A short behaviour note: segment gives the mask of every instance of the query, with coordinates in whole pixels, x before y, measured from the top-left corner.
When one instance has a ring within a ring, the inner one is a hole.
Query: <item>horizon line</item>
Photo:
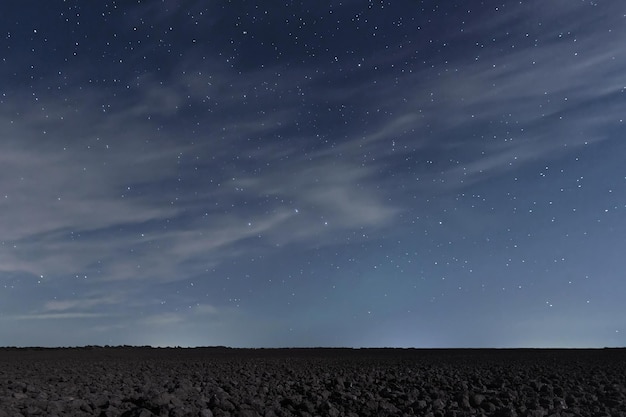
[[[116,349],[127,348],[137,349],[141,348],[146,349],[217,349],[240,350],[350,350],[597,350],[620,349],[626,349],[626,346],[581,347],[561,347],[557,346],[545,347],[532,347],[528,346],[508,347],[407,347],[382,346],[355,347],[347,346],[291,346],[269,347],[265,346],[253,347],[242,347],[236,346],[214,345],[185,346],[179,345],[156,346],[150,345],[130,345],[126,344],[116,345],[109,345],[104,345],[41,346],[34,345],[26,346],[6,345],[0,346],[0,350],[5,349],[37,349],[41,350],[50,349]]]

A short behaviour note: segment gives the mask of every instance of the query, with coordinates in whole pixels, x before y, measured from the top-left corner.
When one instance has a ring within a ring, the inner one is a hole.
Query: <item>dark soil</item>
[[[299,416],[423,416],[436,417],[471,416],[626,416],[626,349],[570,350],[530,350],[304,349],[239,349],[215,348],[174,349],[87,347],[70,349],[14,348],[0,349],[0,416],[172,416],[218,417]]]

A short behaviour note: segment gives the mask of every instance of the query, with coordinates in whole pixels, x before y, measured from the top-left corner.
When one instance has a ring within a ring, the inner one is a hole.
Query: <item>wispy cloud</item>
[[[176,112],[182,99],[200,102],[206,96],[188,86],[207,82],[205,76],[189,75],[184,80],[166,87],[150,79],[142,80],[139,96],[122,108],[117,104],[101,112],[97,104],[105,95],[96,89],[86,97],[87,103],[80,117],[63,115],[65,105],[53,97],[41,97],[41,106],[56,115],[54,121],[48,120],[41,110],[19,104],[24,119],[15,124],[14,136],[19,136],[22,141],[8,141],[0,145],[3,164],[0,168],[0,205],[7,214],[0,221],[9,250],[1,253],[3,271],[63,276],[87,273],[102,280],[176,280],[195,272],[188,270],[181,274],[180,266],[201,257],[206,268],[242,252],[233,246],[252,238],[259,238],[269,246],[273,243],[306,242],[334,230],[386,225],[398,211],[398,207],[388,203],[373,181],[376,169],[333,160],[333,155],[319,151],[310,153],[312,160],[304,160],[299,156],[301,143],[312,140],[307,137],[281,148],[273,145],[264,147],[246,145],[246,137],[260,137],[280,131],[294,114],[293,103],[287,99],[269,114],[257,112],[258,103],[231,122],[221,123],[222,128],[208,129],[206,142],[183,146],[158,129],[146,118],[167,116],[168,112]],[[180,175],[180,158],[195,157],[200,173],[193,189],[187,189]],[[257,164],[259,172],[248,176],[235,174],[247,163]],[[31,145],[51,137],[46,153],[31,152]],[[239,101],[229,104],[230,94],[218,91],[215,99],[224,101],[224,106],[240,105]],[[266,211],[252,210],[245,207],[248,201],[265,205]],[[220,172],[226,159],[233,159],[233,172]],[[240,82],[259,81],[267,69]],[[397,130],[397,122],[380,129]],[[183,216],[188,219],[180,224],[173,221]],[[237,85],[232,88],[238,92],[245,86]],[[35,120],[35,129],[26,120]],[[215,76],[232,77],[223,72]]]
[[[482,47],[475,47],[475,55],[465,52],[449,62],[450,70],[456,66],[463,69],[443,71],[427,85],[419,80],[428,78],[430,70],[409,76],[406,85],[415,84],[410,105],[420,110],[422,125],[430,128],[416,130],[424,149],[443,149],[451,159],[440,162],[443,166],[440,174],[434,173],[440,185],[459,188],[518,169],[525,164],[574,151],[589,143],[613,139],[614,130],[623,126],[622,96],[626,93],[626,60],[621,52],[621,41],[609,30],[598,33],[594,24],[585,25],[576,20],[567,31],[562,24],[565,15],[574,14],[596,22],[607,20],[619,25],[617,15],[609,16],[583,2],[568,3],[563,11],[551,4],[536,10],[529,5],[503,9],[490,19],[481,20],[480,26],[466,28],[462,36],[474,36]],[[420,89],[429,91],[428,98]],[[486,33],[492,37],[483,39]]]
[[[94,298],[80,299],[52,300],[45,303],[42,309],[47,312],[63,312],[69,310],[88,310],[98,306],[118,304],[123,300],[119,297],[107,295],[102,297]]]
[[[119,292],[115,294],[98,294],[91,289],[92,295],[71,298],[59,299],[39,298],[38,294],[33,294],[32,300],[22,306],[24,312],[17,314],[12,314],[1,316],[5,320],[61,320],[84,319],[94,319],[120,317],[117,309],[122,306],[127,307],[132,307],[128,298],[130,294],[126,294]]]
[[[71,312],[66,313],[37,313],[17,315],[5,316],[4,315],[3,319],[15,320],[59,320],[82,319],[88,319],[104,317],[110,316],[110,314],[102,313]]]

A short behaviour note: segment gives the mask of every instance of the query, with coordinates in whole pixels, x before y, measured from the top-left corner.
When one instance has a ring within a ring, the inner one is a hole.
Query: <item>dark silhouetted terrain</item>
[[[0,348],[0,416],[196,416],[270,417],[275,416],[421,416],[438,417],[471,416],[626,416],[626,349],[569,350],[549,349],[494,350],[490,349],[310,349],[232,349],[226,348],[160,349],[145,347],[86,347],[61,349],[27,348]]]

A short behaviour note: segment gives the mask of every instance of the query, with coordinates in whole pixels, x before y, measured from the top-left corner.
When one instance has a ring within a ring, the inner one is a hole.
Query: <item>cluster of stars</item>
[[[109,0],[88,6],[69,1],[32,11],[19,5],[1,17],[0,74],[6,82],[0,89],[0,192],[3,211],[0,278],[8,301],[0,313],[26,320],[58,318],[101,319],[91,336],[110,340],[113,327],[132,340],[134,328],[187,323],[189,331],[230,327],[215,344],[298,344],[305,329],[332,328],[332,338],[319,333],[319,343],[352,343],[373,326],[397,327],[410,344],[419,345],[426,315],[453,334],[470,320],[491,322],[499,336],[483,343],[506,344],[529,317],[538,324],[540,336],[550,337],[550,330],[539,325],[582,314],[598,318],[621,311],[608,284],[621,288],[616,248],[623,244],[626,176],[620,156],[623,152],[623,74],[626,64],[620,53],[624,30],[614,6],[585,2],[537,9],[531,4],[396,3],[372,0],[362,4],[346,2],[314,8],[302,1],[262,4],[138,2],[127,6]],[[593,325],[566,340],[583,345]],[[255,325],[268,331],[267,339],[251,339]],[[478,340],[456,340],[450,343],[475,345]],[[495,323],[495,316],[510,320],[507,326]],[[589,338],[616,341],[595,333]],[[622,328],[626,323],[616,319],[610,324]],[[575,28],[563,22],[581,20]]]

